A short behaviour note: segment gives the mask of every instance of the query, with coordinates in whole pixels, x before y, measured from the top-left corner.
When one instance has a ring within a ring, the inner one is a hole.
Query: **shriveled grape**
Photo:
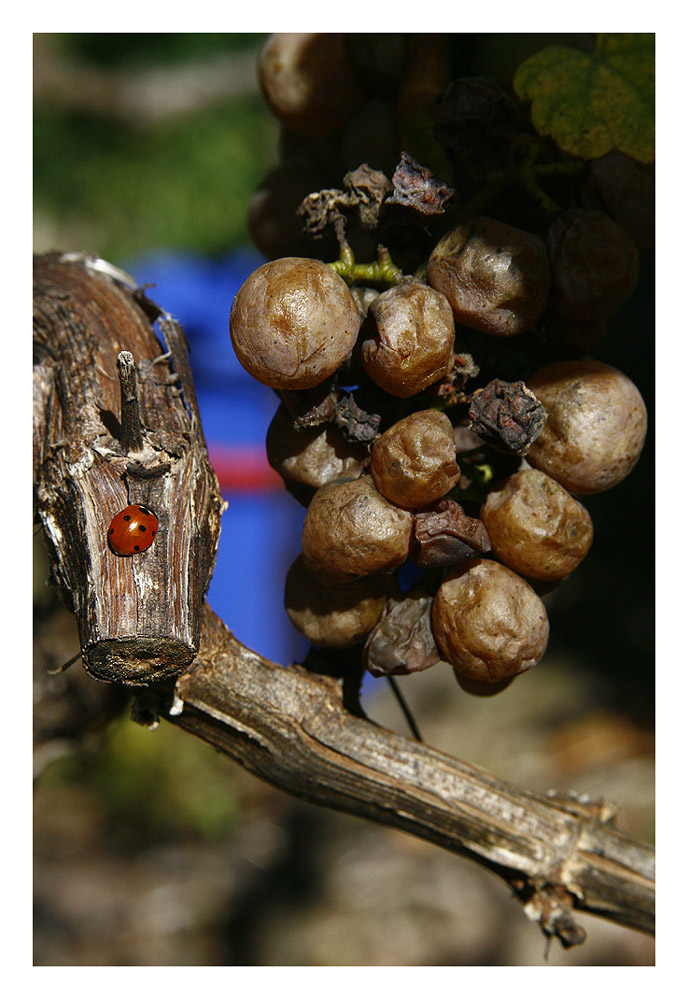
[[[302,136],[324,136],[337,132],[345,125],[362,103],[364,96],[353,69],[346,44],[346,35],[339,33],[274,33],[267,40],[259,56],[258,69],[259,83],[269,107],[279,120]]]
[[[407,398],[427,388],[447,374],[452,366],[455,330],[452,309],[444,297],[420,281],[409,279],[375,297],[368,308],[368,320],[372,333],[362,341],[361,352],[362,365],[369,376],[378,386],[391,395],[400,398]]]
[[[547,417],[545,426],[526,456],[530,464],[548,474],[571,492],[577,494],[599,493],[611,489],[628,476],[642,452],[647,428],[647,414],[643,398],[634,383],[620,371],[602,362],[583,360],[556,362],[540,368],[526,382],[546,409]]]
[[[639,264],[637,248],[631,235],[604,212],[591,209],[571,209],[562,212],[553,220],[546,236],[553,277],[552,304],[561,315],[570,319],[590,322],[611,319],[636,288]]]
[[[331,423],[297,430],[285,405],[281,403],[268,429],[266,440],[266,452],[269,463],[284,479],[318,488],[332,479],[346,474],[358,475],[368,457],[368,449],[363,445],[347,440],[342,432]]]
[[[371,474],[379,492],[391,502],[403,507],[414,508],[425,506],[445,495],[459,481],[460,473],[456,460],[453,428],[448,416],[436,410],[422,410],[413,413],[388,428],[374,443],[371,455]]]
[[[335,480],[321,487],[314,496],[306,512],[302,534],[302,551],[306,565],[317,577],[330,584],[350,581],[378,571],[390,571],[401,565],[408,557],[413,525],[413,514],[390,503],[378,492],[370,474],[355,480]]]
[[[286,576],[284,601],[287,614],[295,628],[314,645],[336,648],[347,648],[363,642],[381,617],[388,599],[397,592],[397,584],[393,575],[379,574],[339,586],[327,586],[310,572],[300,555],[291,565]]]
[[[526,581],[502,564],[487,559],[477,558],[465,562],[450,571],[436,593],[432,611],[433,632],[443,657],[450,663],[459,677],[483,683],[497,684],[531,668],[541,659],[546,649],[549,635],[548,617],[543,603]]]
[[[230,333],[236,355],[243,367],[258,381],[277,389],[307,389],[318,385],[336,371],[351,352],[358,335],[360,319],[356,304],[345,282],[324,263],[309,258],[287,257],[266,263],[253,272],[240,288],[233,302],[230,317]]]
[[[572,573],[589,551],[593,537],[593,528],[589,512],[551,477],[537,469],[524,469],[514,474],[489,493],[481,509],[481,519],[487,528],[494,556],[517,573],[536,580],[547,581],[559,580]]]
[[[551,281],[546,246],[538,236],[497,220],[484,217],[477,217],[461,224],[449,232],[439,241],[428,260],[427,275],[429,284],[443,294],[450,303],[456,320],[465,326],[500,337],[509,337],[526,331],[540,318],[546,307]]]

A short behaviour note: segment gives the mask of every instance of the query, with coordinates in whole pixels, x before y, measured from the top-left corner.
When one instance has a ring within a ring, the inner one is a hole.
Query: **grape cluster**
[[[586,556],[594,540],[591,518],[578,496],[608,491],[631,473],[644,445],[648,419],[641,393],[624,373],[589,356],[638,281],[639,253],[648,243],[647,210],[634,204],[647,173],[621,154],[561,171],[531,204],[521,191],[512,200],[495,179],[518,164],[558,162],[558,150],[520,127],[521,117],[510,96],[494,80],[451,76],[452,60],[439,36],[271,35],[259,61],[259,79],[268,104],[282,125],[282,164],[260,188],[249,215],[253,238],[270,259],[246,279],[231,306],[231,341],[243,367],[280,397],[266,441],[268,460],[305,511],[300,553],[287,574],[284,603],[291,622],[314,645],[334,648],[363,647],[363,663],[375,676],[410,673],[447,661],[466,692],[495,694],[544,657],[550,627],[542,596],[569,576]],[[370,250],[369,264],[354,263]]]

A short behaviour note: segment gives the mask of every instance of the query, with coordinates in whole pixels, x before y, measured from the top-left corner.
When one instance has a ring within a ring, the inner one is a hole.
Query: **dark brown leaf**
[[[350,198],[350,204],[357,209],[360,223],[363,228],[370,231],[376,231],[380,223],[380,213],[385,199],[393,190],[393,186],[389,178],[381,171],[372,169],[366,164],[362,164],[355,170],[345,175],[343,183],[346,191]]]
[[[394,190],[393,194],[385,200],[387,205],[398,205],[411,210],[425,219],[441,217],[456,193],[428,168],[424,167],[404,151],[392,179]]]
[[[337,404],[334,417],[335,424],[342,429],[346,436],[350,440],[366,443],[371,442],[376,438],[382,417],[376,413],[370,413],[360,407],[355,400],[353,393],[347,393]]]

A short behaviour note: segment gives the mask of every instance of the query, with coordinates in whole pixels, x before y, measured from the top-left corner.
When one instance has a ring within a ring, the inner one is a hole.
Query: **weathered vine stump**
[[[215,561],[223,504],[216,476],[209,465],[181,327],[149,301],[129,277],[94,257],[56,254],[37,258],[34,263],[34,461],[38,514],[44,529],[54,578],[76,614],[85,669],[96,678],[146,686],[178,673],[194,659],[199,647],[201,609]],[[117,556],[107,545],[107,530],[114,515],[128,505],[140,503],[154,511],[160,521],[157,537],[149,549],[131,556]],[[152,323],[157,320],[168,345],[162,347]]]

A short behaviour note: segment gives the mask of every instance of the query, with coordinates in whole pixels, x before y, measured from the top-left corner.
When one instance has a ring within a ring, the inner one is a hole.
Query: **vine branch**
[[[584,911],[651,934],[654,924],[654,857],[652,849],[616,829],[606,805],[573,798],[544,798],[500,780],[481,769],[382,728],[366,718],[358,701],[358,678],[319,674],[298,665],[278,666],[239,643],[202,598],[211,576],[219,534],[222,499],[207,456],[181,328],[100,260],[82,255],[49,255],[35,261],[34,468],[38,513],[44,527],[52,574],[76,614],[85,669],[103,681],[138,687],[137,720],[151,724],[160,717],[204,740],[264,780],[300,798],[406,831],[474,861],[503,879],[547,936],[570,946],[584,940],[574,914]],[[117,559],[103,542],[111,514],[134,495],[158,512],[161,527],[157,541],[137,561]],[[120,391],[116,359],[125,351],[137,358],[141,377],[137,394],[142,445],[134,460],[123,451],[126,424],[136,423],[129,392]],[[158,318],[170,351],[165,355],[151,323]]]

